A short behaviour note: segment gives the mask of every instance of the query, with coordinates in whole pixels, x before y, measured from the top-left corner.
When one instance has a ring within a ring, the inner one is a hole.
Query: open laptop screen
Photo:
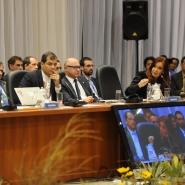
[[[36,105],[37,102],[38,92],[40,89],[39,87],[28,87],[24,88],[14,88],[17,95],[21,103],[21,105]]]
[[[184,103],[169,103],[141,104],[113,106],[112,108],[115,114],[117,120],[117,124],[124,144],[124,148],[125,148],[132,167],[135,168],[135,164],[142,160],[144,163],[153,162],[157,160],[163,161],[163,160],[171,160],[171,154],[176,154],[185,153],[185,122],[184,118],[185,112],[185,107]]]

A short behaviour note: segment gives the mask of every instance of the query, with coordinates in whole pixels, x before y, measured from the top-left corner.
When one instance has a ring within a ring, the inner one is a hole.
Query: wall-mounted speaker
[[[123,38],[126,40],[143,40],[148,39],[148,1],[146,0],[140,1],[132,0],[134,1],[129,0],[131,1],[123,1]]]

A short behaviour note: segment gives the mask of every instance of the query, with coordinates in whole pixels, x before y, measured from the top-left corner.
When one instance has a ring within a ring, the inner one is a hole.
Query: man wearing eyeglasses
[[[43,87],[49,89],[50,89],[51,100],[56,101],[56,93],[61,91],[61,87],[59,74],[56,72],[57,62],[57,57],[54,53],[49,51],[43,54],[41,60],[41,70],[38,70],[31,72],[26,73],[21,81],[19,85],[21,87]]]
[[[177,135],[178,134],[180,141],[180,146],[181,152],[183,152],[184,154],[185,150],[185,125],[184,114],[183,116],[182,112],[178,111],[175,112],[175,117],[178,127],[176,130]]]
[[[8,67],[10,71],[10,72],[18,70],[22,70],[22,64],[23,66],[22,58],[18,56],[12,56],[8,61]],[[2,80],[7,81],[8,74],[6,74],[2,79]]]
[[[93,97],[93,93],[90,87],[88,82],[85,78],[84,76],[80,76],[80,64],[78,60],[74,58],[68,58],[65,63],[64,65],[65,75],[66,73],[65,77],[63,77],[62,81],[62,85],[63,99],[64,103],[67,102],[73,102],[84,101],[87,103],[91,103],[94,101],[98,101],[96,97]]]
[[[92,59],[88,57],[85,57],[81,59],[80,62],[81,70],[82,74],[87,80],[89,84],[92,91],[98,100],[99,99],[98,90],[97,92],[96,83],[95,77],[94,79],[91,75],[93,74],[93,69],[94,67]]]

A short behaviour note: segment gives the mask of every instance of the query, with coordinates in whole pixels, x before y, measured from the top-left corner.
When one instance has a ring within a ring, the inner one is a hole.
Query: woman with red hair
[[[160,84],[161,91],[163,92],[165,87],[168,87],[169,83],[170,85],[169,70],[169,66],[168,62],[166,58],[160,56],[160,57],[155,58],[152,64],[147,72],[138,75],[134,78],[129,87],[125,90],[125,94],[128,96],[134,94],[138,94],[140,97],[145,98],[146,98],[146,94],[147,84],[149,83],[153,84],[157,83]]]

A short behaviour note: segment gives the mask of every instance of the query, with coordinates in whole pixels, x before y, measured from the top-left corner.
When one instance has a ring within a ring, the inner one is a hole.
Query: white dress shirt
[[[137,156],[141,159],[145,158],[144,157],[143,154],[139,141],[136,131],[137,130],[133,131],[132,131],[127,127],[129,132],[131,136],[136,149]]]

